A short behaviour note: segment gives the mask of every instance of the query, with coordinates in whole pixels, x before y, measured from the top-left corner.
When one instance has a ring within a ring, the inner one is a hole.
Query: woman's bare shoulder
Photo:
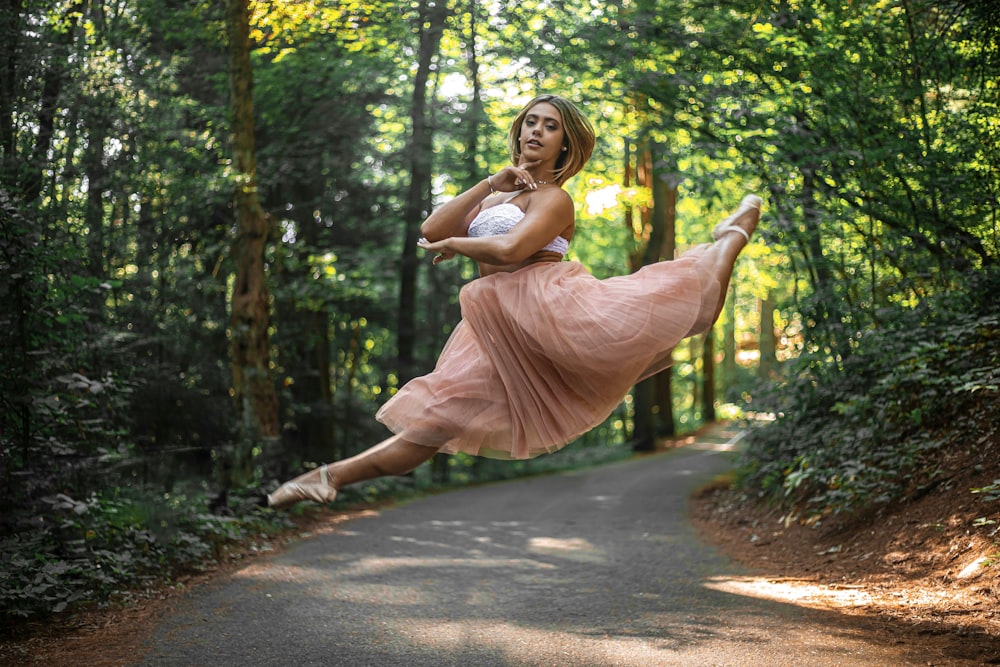
[[[540,208],[549,209],[559,212],[574,211],[574,203],[571,195],[561,188],[553,187],[543,187],[531,193],[526,209],[537,205]]]

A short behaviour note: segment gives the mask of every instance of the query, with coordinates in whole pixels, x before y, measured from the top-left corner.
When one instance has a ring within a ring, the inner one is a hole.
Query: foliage
[[[803,355],[769,391],[755,396],[754,410],[775,415],[775,421],[753,431],[742,462],[741,484],[804,514],[821,515],[831,512],[854,511],[898,500],[932,481],[938,473],[933,466],[936,449],[957,446],[973,446],[979,435],[972,424],[953,423],[970,405],[988,409],[1000,398],[1000,318],[991,299],[1000,285],[1000,277],[994,272],[975,281],[981,292],[977,301],[956,300],[952,295],[929,300],[918,308],[894,313],[883,328],[857,335],[847,353],[834,359],[818,352]],[[995,488],[976,489],[986,499],[996,496]],[[965,442],[954,442],[955,433],[964,434]]]
[[[983,487],[974,488],[969,491],[974,494],[980,494],[983,501],[988,502],[1000,500],[1000,479],[997,479],[987,486]]]
[[[101,602],[122,598],[130,592],[153,584],[173,581],[178,575],[211,567],[223,557],[229,544],[245,544],[287,527],[287,520],[273,514],[245,514],[238,519],[210,512],[205,494],[154,494],[147,491],[122,489],[109,496],[96,493],[81,501],[62,494],[44,497],[38,514],[20,518],[28,530],[19,530],[0,544],[0,608],[7,619],[63,612],[71,604]]]

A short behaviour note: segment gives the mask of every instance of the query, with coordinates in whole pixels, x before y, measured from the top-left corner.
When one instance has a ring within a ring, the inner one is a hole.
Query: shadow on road
[[[728,468],[738,433],[716,430],[681,449],[584,470],[455,491],[417,500],[342,523],[305,539],[281,555],[258,562],[191,596],[156,632],[142,665],[242,664],[462,666],[489,665],[817,665],[978,664],[927,653],[912,637],[866,620],[762,597],[744,585],[753,578],[698,539],[686,516],[687,499],[693,490]]]

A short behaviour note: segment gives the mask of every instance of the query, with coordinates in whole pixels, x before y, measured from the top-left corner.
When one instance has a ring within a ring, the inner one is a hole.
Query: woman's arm
[[[487,196],[495,192],[511,192],[522,185],[532,190],[536,187],[533,179],[527,170],[537,165],[539,161],[533,161],[515,167],[511,165],[501,169],[498,173],[483,180],[436,209],[421,223],[421,235],[432,242],[457,236],[464,236],[472,220],[478,212],[482,202]]]
[[[430,252],[437,253],[441,256],[435,259],[435,263],[459,254],[481,263],[501,266],[520,263],[538,251],[574,224],[574,207],[571,197],[562,189],[535,191],[524,217],[508,234],[478,238],[462,237],[449,237],[437,241],[423,240],[417,245]]]
[[[423,237],[434,241],[456,236],[464,235],[474,215],[478,210],[483,200],[494,191],[486,178],[477,184],[436,209],[421,223],[421,233]]]

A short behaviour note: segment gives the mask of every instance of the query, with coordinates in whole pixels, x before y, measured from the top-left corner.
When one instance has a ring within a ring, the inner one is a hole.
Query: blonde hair
[[[531,109],[539,103],[549,103],[561,113],[564,132],[564,150],[557,161],[554,175],[556,182],[561,184],[583,169],[592,154],[596,141],[596,136],[592,124],[572,102],[556,95],[546,94],[535,97],[523,108],[513,122],[508,134],[507,144],[513,164],[519,164],[521,153],[519,138],[522,126]]]

